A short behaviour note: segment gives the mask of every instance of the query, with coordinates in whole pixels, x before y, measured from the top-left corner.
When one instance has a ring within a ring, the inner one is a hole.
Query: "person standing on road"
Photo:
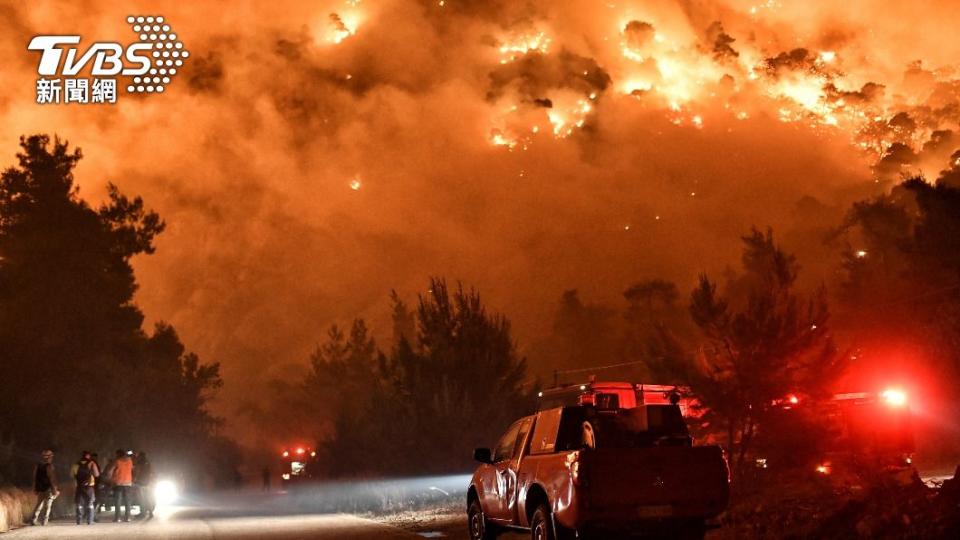
[[[111,457],[108,460],[98,486],[99,489],[97,498],[99,502],[97,505],[98,510],[96,518],[99,518],[99,509],[102,508],[106,511],[110,508],[116,508],[116,494],[114,490],[113,479],[114,473],[116,466],[116,457]]]
[[[93,452],[91,455],[91,460],[93,464],[101,473],[97,480],[94,491],[95,499],[93,518],[95,522],[99,522],[99,512],[103,502],[109,499],[106,489],[109,487],[108,475],[103,473],[104,469],[102,469],[99,463],[99,456],[97,452]]]
[[[133,472],[133,481],[137,488],[140,507],[139,519],[153,519],[156,502],[153,491],[154,475],[151,464],[145,452],[139,452],[134,463]]]
[[[53,451],[48,449],[41,452],[41,461],[36,465],[34,475],[34,491],[37,496],[37,503],[30,524],[35,525],[44,525],[48,523],[54,501],[59,495],[59,491],[55,468],[53,464]]]
[[[93,524],[96,498],[95,492],[97,480],[100,475],[99,468],[89,451],[83,451],[81,459],[73,467],[73,475],[76,481],[75,503],[76,507],[76,524],[80,525],[84,520],[85,515],[87,525]]]
[[[116,457],[113,463],[110,477],[114,488],[115,510],[114,522],[119,522],[121,506],[124,506],[124,521],[129,523],[130,517],[130,509],[131,503],[130,499],[133,483],[133,461],[130,455],[119,448],[116,452]]]

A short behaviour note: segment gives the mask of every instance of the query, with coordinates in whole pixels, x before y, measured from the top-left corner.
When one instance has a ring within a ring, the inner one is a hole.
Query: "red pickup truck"
[[[679,407],[671,404],[640,405],[627,409],[598,409],[593,406],[563,406],[541,411],[513,423],[493,449],[478,448],[474,457],[481,463],[473,475],[467,497],[469,532],[472,540],[489,540],[505,529],[530,530],[533,540],[548,540],[591,537],[608,538],[634,534],[664,535],[670,538],[704,538],[707,521],[727,509],[729,494],[729,471],[722,450],[716,446],[694,446]]]

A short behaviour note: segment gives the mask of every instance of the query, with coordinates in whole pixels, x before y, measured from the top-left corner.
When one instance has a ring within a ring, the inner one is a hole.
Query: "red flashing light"
[[[306,451],[302,448],[298,448],[296,451],[297,454],[300,455],[304,454],[305,452]]]
[[[881,394],[882,399],[889,405],[893,407],[901,407],[906,405],[907,401],[907,395],[904,391],[897,389],[891,388],[883,391]]]
[[[289,452],[287,451],[283,451],[283,457],[289,457]]]
[[[799,403],[799,399],[797,395],[791,394],[788,398],[789,403],[795,405]]]
[[[830,474],[831,470],[830,466],[827,464],[820,464],[815,469],[817,473],[822,475],[826,475]]]

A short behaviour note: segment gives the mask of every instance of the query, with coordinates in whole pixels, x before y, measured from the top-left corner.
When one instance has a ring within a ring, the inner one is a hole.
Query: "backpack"
[[[48,473],[49,464],[41,463],[36,466],[34,482],[36,492],[42,492],[52,488],[52,483]]]
[[[75,476],[78,487],[90,487],[95,485],[95,477],[91,465],[91,461],[83,460],[77,463],[77,471]]]

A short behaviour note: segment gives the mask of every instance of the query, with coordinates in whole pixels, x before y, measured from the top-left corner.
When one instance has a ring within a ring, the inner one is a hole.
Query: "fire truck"
[[[862,392],[837,394],[821,406],[823,416],[830,420],[829,425],[834,426],[832,442],[823,461],[815,470],[820,474],[831,474],[838,466],[865,467],[874,470],[896,471],[910,468],[913,460],[914,443],[910,409],[906,392],[895,387],[877,392]]]
[[[909,472],[912,468],[914,445],[910,406],[906,392],[898,388],[889,388],[884,390],[871,392],[851,392],[835,394],[826,399],[790,394],[771,403],[779,429],[798,432],[814,441],[808,446],[813,449],[816,461],[810,473],[830,478],[839,483],[856,483],[881,471],[892,473]],[[757,468],[779,467],[778,460],[761,456],[756,459]]]
[[[314,479],[317,468],[317,454],[314,449],[304,446],[296,446],[282,450],[281,459],[281,484],[284,489],[289,489],[296,486],[310,481]]]

